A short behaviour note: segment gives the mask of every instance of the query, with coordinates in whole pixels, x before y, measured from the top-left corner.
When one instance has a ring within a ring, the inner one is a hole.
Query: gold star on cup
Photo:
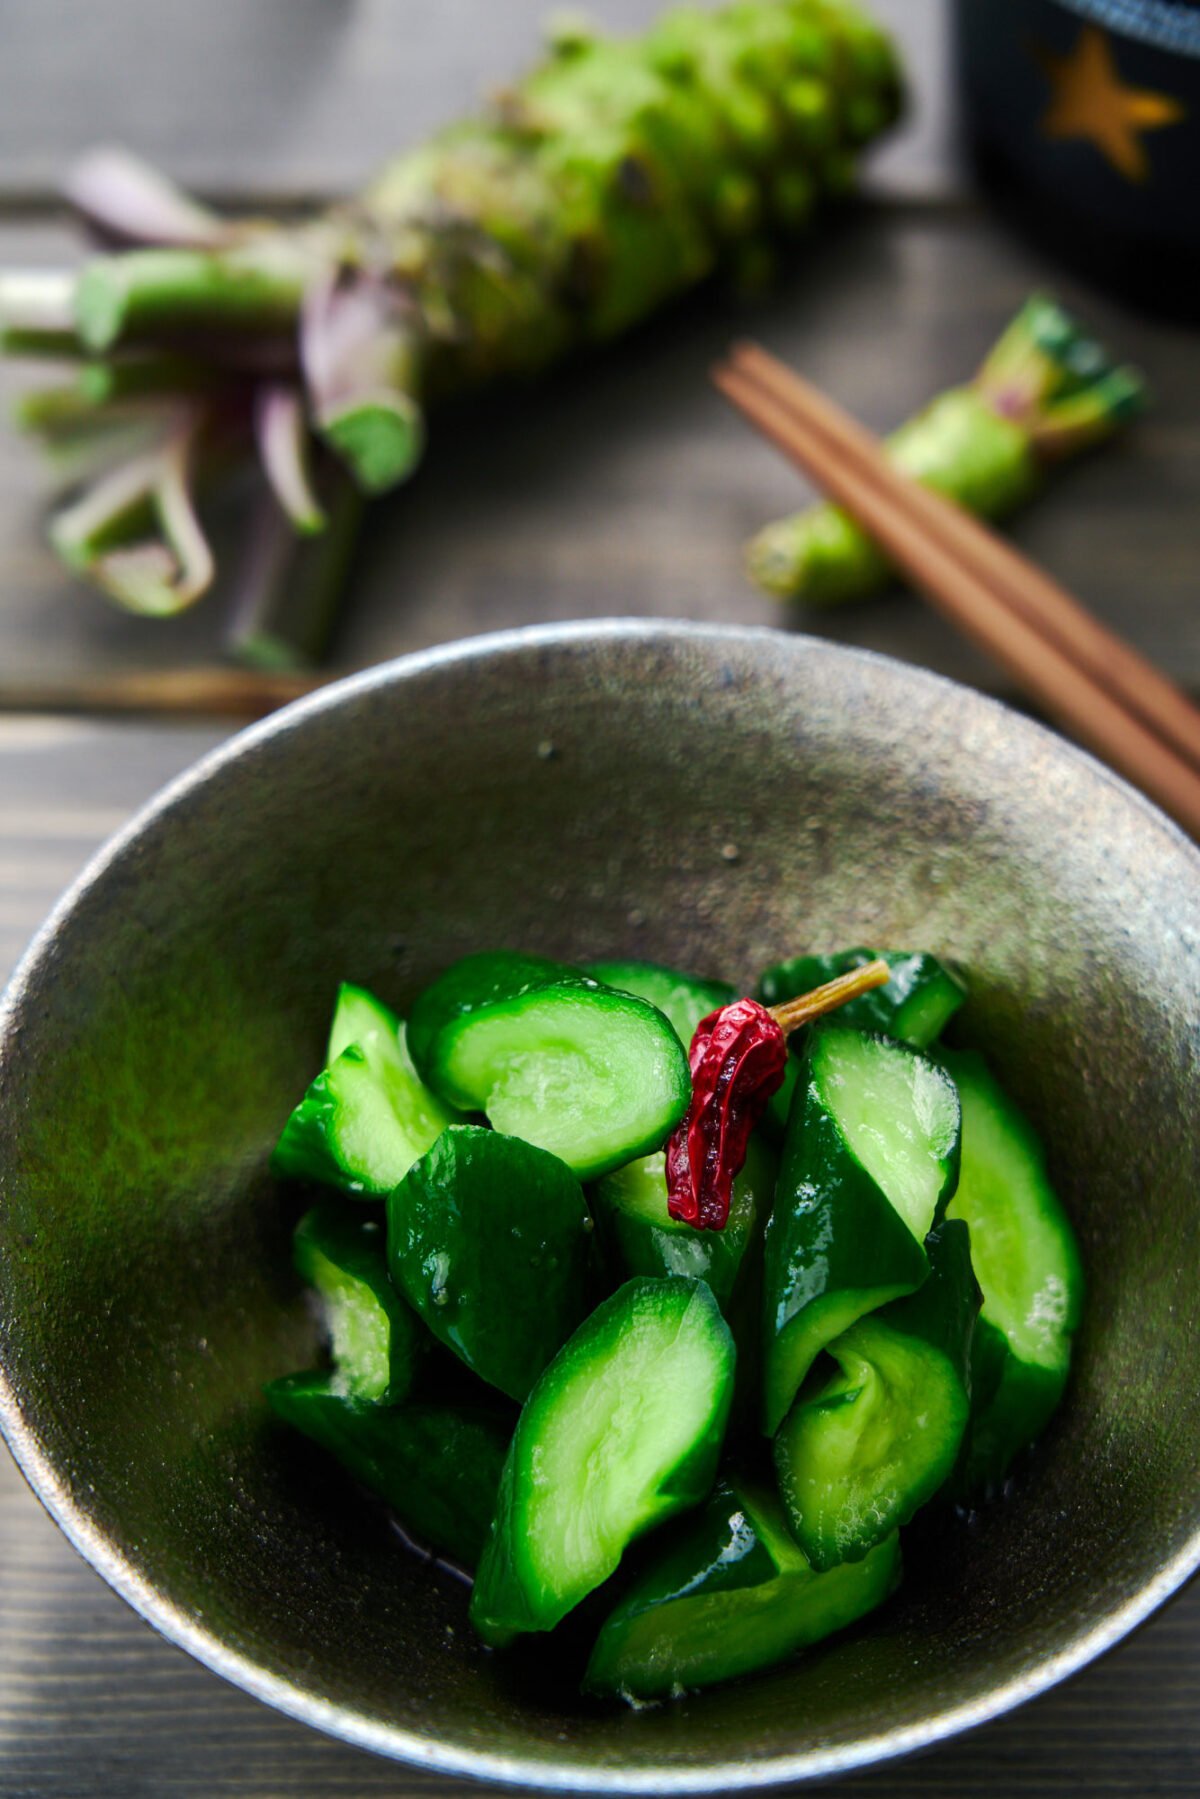
[[[1072,50],[1063,56],[1039,48],[1036,53],[1050,81],[1053,97],[1039,124],[1043,134],[1050,139],[1083,139],[1091,142],[1118,173],[1131,182],[1145,182],[1150,172],[1150,162],[1140,134],[1176,123],[1186,115],[1182,103],[1168,95],[1123,84],[1108,37],[1097,26],[1083,26]]]

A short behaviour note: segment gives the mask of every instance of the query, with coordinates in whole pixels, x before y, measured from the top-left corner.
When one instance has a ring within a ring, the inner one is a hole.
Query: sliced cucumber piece
[[[298,1273],[321,1294],[335,1368],[331,1384],[335,1391],[357,1398],[392,1404],[408,1396],[426,1339],[418,1319],[393,1286],[387,1271],[385,1231],[382,1220],[330,1200],[312,1209],[300,1220],[293,1237],[293,1260]]]
[[[555,1153],[583,1179],[590,1179],[661,1146],[685,1110],[690,1096],[689,1064],[675,1032],[662,1013],[644,1001],[599,984],[577,969],[532,957],[499,953],[471,956],[456,964],[418,998],[408,1025],[408,1042],[418,1071],[449,1105],[484,1111],[495,1129]]]
[[[374,1052],[390,1053],[394,1044],[404,1045],[404,1027],[398,1016],[366,989],[344,981],[339,987],[326,1050],[326,1064],[331,1064],[349,1047],[354,1046]]]
[[[968,995],[964,982],[953,968],[929,953],[856,947],[836,953],[800,956],[768,967],[760,976],[755,996],[766,1006],[780,1005],[879,957],[888,963],[891,973],[889,981],[849,1002],[837,1013],[841,1027],[881,1033],[921,1049],[934,1042]]]
[[[911,1517],[947,1480],[957,1461],[970,1410],[970,1350],[980,1295],[971,1267],[969,1233],[959,1221],[947,1221],[926,1240],[931,1273],[916,1293],[863,1318],[827,1347],[839,1370],[811,1397],[803,1390],[776,1437],[774,1451],[781,1492],[795,1537],[815,1568],[824,1571],[862,1558]]]
[[[756,988],[756,997],[766,1006],[780,1005],[877,958],[885,960],[892,971],[889,981],[839,1008],[838,1023],[844,1027],[882,1033],[921,1050],[933,1042],[966,998],[966,988],[956,970],[928,953],[893,950],[880,951],[859,947],[830,954],[799,956],[764,969]],[[769,1104],[766,1121],[779,1140],[783,1139],[803,1045],[795,1038],[784,1082]]]
[[[894,1534],[859,1562],[817,1574],[790,1536],[777,1499],[741,1481],[720,1484],[701,1514],[685,1523],[676,1539],[633,1585],[603,1626],[586,1670],[584,1691],[644,1701],[711,1684],[765,1668],[855,1622],[887,1598],[900,1579],[899,1535]]]
[[[548,1630],[615,1570],[627,1545],[653,1525],[704,1500],[712,1483],[732,1394],[735,1356],[732,1337],[707,1285],[693,1280],[640,1278],[628,1282],[594,1311],[541,1376],[523,1409],[504,1467],[494,1527],[480,1564],[470,1613],[483,1640],[499,1646],[520,1632]]]
[[[394,1189],[388,1200],[388,1263],[393,1281],[432,1332],[480,1377],[519,1401],[587,1312],[586,1278],[593,1230],[581,1187],[564,1163],[541,1149],[482,1127],[452,1126]]]
[[[350,1474],[383,1498],[415,1540],[471,1569],[477,1564],[491,1519],[513,1421],[503,1410],[412,1403],[383,1407],[337,1392],[327,1376],[305,1372],[274,1381],[263,1390],[275,1414],[329,1451]]]
[[[817,1354],[864,1315],[920,1286],[929,1271],[923,1241],[952,1193],[959,1172],[960,1116],[956,1086],[941,1067],[894,1041],[827,1024],[812,1032],[792,1105],[774,1206],[765,1237],[764,1412],[767,1435],[776,1432]]]
[[[664,1156],[661,1151],[633,1162],[601,1178],[591,1190],[591,1206],[607,1262],[624,1278],[634,1275],[695,1277],[706,1281],[725,1311],[750,1241],[771,1210],[777,1166],[776,1157],[759,1139],[752,1136],[744,1166],[734,1181],[728,1221],[722,1231],[701,1230],[668,1216]]]
[[[659,964],[635,961],[610,960],[588,964],[585,972],[606,985],[647,1001],[663,1013],[676,1031],[685,1050],[689,1049],[698,1024],[713,1011],[732,1002],[738,995],[730,983],[698,978]]]
[[[288,1120],[272,1157],[272,1169],[281,1176],[315,1180],[353,1195],[383,1197],[459,1115],[445,1105],[417,1076],[407,1049],[400,1020],[363,990],[344,985],[340,990],[330,1039],[331,1059]]]
[[[1071,1224],[1050,1182],[1042,1146],[1030,1123],[999,1086],[978,1053],[946,1053],[944,1059],[960,1090],[963,1116],[962,1172],[948,1215],[963,1219],[970,1227],[973,1265],[984,1295],[973,1360],[976,1388],[975,1408],[960,1480],[964,1492],[999,1484],[1016,1453],[1040,1434],[1060,1400],[1069,1372],[1072,1337],[1083,1313],[1084,1279],[1078,1246]]]

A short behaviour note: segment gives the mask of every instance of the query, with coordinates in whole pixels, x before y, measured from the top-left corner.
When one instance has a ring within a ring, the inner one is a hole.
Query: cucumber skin
[[[731,1403],[736,1353],[731,1335],[706,1284],[691,1280],[638,1278],[630,1281],[596,1308],[540,1377],[523,1408],[504,1463],[491,1532],[480,1562],[471,1604],[471,1620],[481,1638],[493,1647],[503,1647],[523,1632],[549,1630],[615,1570],[629,1543],[675,1514],[701,1504],[711,1491]],[[520,1550],[526,1540],[529,1509],[537,1489],[532,1470],[537,1458],[539,1436],[555,1424],[563,1393],[579,1378],[586,1381],[594,1356],[606,1353],[606,1340],[620,1337],[643,1298],[680,1300],[683,1288],[689,1303],[697,1299],[711,1307],[711,1326],[724,1348],[725,1372],[706,1426],[683,1459],[659,1479],[653,1511],[615,1547],[608,1563],[582,1591],[539,1596],[530,1592],[519,1574]]]
[[[573,1157],[570,1164],[582,1179],[592,1180],[633,1159],[659,1149],[686,1110],[692,1092],[688,1058],[672,1025],[656,1007],[637,997],[599,983],[575,967],[512,952],[485,952],[459,960],[417,998],[406,1028],[409,1053],[421,1079],[448,1105],[469,1112],[487,1109],[487,1093],[462,1091],[450,1073],[455,1047],[473,1017],[503,1015],[504,1010],[536,995],[576,998],[633,1015],[657,1035],[671,1067],[664,1069],[662,1104],[652,1122],[640,1133],[608,1147],[600,1157],[583,1162]]]
[[[273,1381],[263,1389],[274,1414],[332,1454],[345,1469],[387,1503],[413,1537],[469,1569],[477,1564],[489,1528],[512,1422],[501,1410],[422,1404],[380,1406],[334,1392],[327,1376],[305,1372]]]
[[[958,1399],[949,1421],[949,1435],[939,1443],[918,1442],[924,1456],[912,1466],[908,1487],[889,1515],[873,1511],[874,1527],[862,1527],[855,1537],[829,1542],[817,1522],[806,1519],[795,1469],[797,1428],[827,1407],[854,1402],[850,1395],[835,1395],[845,1370],[811,1399],[798,1398],[775,1437],[774,1454],[780,1490],[793,1532],[814,1567],[823,1572],[844,1563],[863,1559],[891,1532],[908,1524],[919,1508],[930,1501],[954,1473],[970,1417],[972,1349],[981,1296],[971,1265],[969,1229],[960,1221],[946,1220],[925,1240],[930,1273],[916,1293],[887,1305],[869,1316],[870,1323],[897,1338],[909,1338],[937,1361],[936,1371],[949,1397],[954,1386]],[[827,1345],[828,1353],[838,1361],[839,1338]],[[813,1447],[801,1436],[800,1453]]]
[[[927,1255],[874,1181],[851,1155],[806,1065],[796,1088],[782,1156],[774,1209],[767,1225],[764,1246],[764,1431],[772,1437],[788,1412],[816,1354],[860,1316],[917,1289],[928,1275]],[[802,1351],[796,1341],[802,1331],[806,1341]]]
[[[943,1217],[926,1240],[925,1249],[929,1265],[929,1277],[915,1293],[886,1307],[886,1321],[891,1329],[923,1340],[948,1358],[967,1392],[971,1394],[974,1344],[982,1296],[971,1262],[969,1229],[962,1220]]]
[[[1034,1128],[992,1075],[984,1058],[977,1051],[944,1052],[942,1062],[962,1089],[978,1088],[982,1103],[998,1114],[1016,1139],[1034,1150],[1044,1191],[1038,1198],[1048,1230],[1054,1235],[1070,1295],[1061,1335],[1061,1355],[1052,1364],[1026,1360],[1014,1350],[1001,1324],[988,1314],[986,1294],[975,1334],[972,1358],[972,1415],[952,1485],[955,1496],[965,1504],[999,1492],[1015,1458],[1041,1435],[1062,1399],[1069,1377],[1073,1334],[1081,1319],[1084,1300],[1084,1277],[1073,1226],[1051,1186],[1044,1165],[1044,1149]]]
[[[697,1026],[709,1014],[737,998],[736,988],[726,982],[698,978],[664,965],[634,961],[609,960],[589,963],[584,971],[603,984],[642,999],[658,1008],[672,1025],[685,1051],[689,1049]]]
[[[745,1165],[735,1179],[729,1220],[723,1231],[702,1231],[668,1217],[665,1173],[663,1169],[661,1222],[622,1208],[620,1197],[620,1170],[598,1180],[590,1190],[591,1208],[596,1221],[598,1240],[608,1266],[619,1282],[638,1274],[660,1278],[678,1276],[705,1279],[726,1316],[753,1241],[760,1237],[772,1203],[777,1167],[775,1155],[760,1139],[753,1137]]]
[[[382,1220],[367,1219],[358,1207],[326,1200],[303,1215],[293,1234],[293,1262],[298,1274],[327,1299],[319,1279],[319,1260],[331,1262],[338,1272],[366,1288],[387,1319],[389,1376],[385,1389],[373,1393],[361,1389],[359,1372],[338,1361],[336,1378],[338,1389],[378,1404],[397,1404],[410,1393],[428,1339],[417,1317],[392,1284],[387,1271],[386,1240]],[[368,1229],[375,1222],[376,1233]]]
[[[406,1027],[408,1051],[422,1080],[436,1091],[439,1066],[438,1040],[458,1022],[474,1013],[550,987],[600,992],[601,984],[574,967],[544,957],[509,951],[484,951],[461,958],[423,989],[411,1008]]]
[[[928,1047],[967,998],[967,988],[954,968],[925,951],[854,949],[792,958],[763,969],[756,984],[755,997],[766,1006],[779,1005],[880,956],[894,971],[888,983],[842,1006],[836,1016],[842,1025],[888,1035],[919,1050]],[[784,1084],[772,1097],[764,1122],[780,1142],[785,1134],[791,1098],[797,1076],[801,1044],[796,1043],[789,1061]]]
[[[348,1167],[339,1131],[346,1081],[362,1082],[374,1090],[381,1105],[392,1105],[392,1083],[418,1083],[405,1046],[400,1018],[365,989],[343,982],[339,988],[327,1046],[326,1066],[311,1083],[299,1105],[291,1112],[272,1154],[271,1169],[278,1177],[313,1180],[356,1198],[383,1198],[407,1168],[391,1165],[385,1173],[356,1171]],[[438,1131],[459,1118],[428,1091],[421,1096],[436,1129],[415,1135],[408,1124],[396,1118],[395,1129],[415,1160],[432,1142]]]
[[[327,1067],[312,1081],[299,1105],[289,1115],[271,1156],[271,1172],[280,1178],[308,1180],[335,1187],[352,1197],[382,1198],[387,1190],[350,1177],[344,1167],[337,1148],[337,1120],[341,1104],[331,1082],[331,1067]],[[366,1069],[367,1060],[364,1052],[355,1045],[341,1053]]]
[[[880,956],[894,972],[887,983],[847,1003],[837,1014],[839,1022],[852,1028],[885,1034],[922,1050],[936,1039],[948,1021],[967,999],[967,987],[953,968],[928,952],[855,947],[844,951],[796,957],[764,969],[756,986],[756,997],[768,1007],[784,1003]]]
[[[392,1280],[431,1332],[480,1377],[520,1403],[542,1370],[585,1317],[592,1226],[582,1190],[568,1168],[548,1151],[478,1126],[450,1126],[388,1197],[388,1265]],[[438,1289],[432,1285],[431,1267],[435,1258],[444,1265]]]
[[[584,1692],[643,1701],[710,1685],[761,1670],[851,1624],[884,1601],[900,1582],[899,1538],[895,1534],[866,1559],[829,1577],[816,1575],[794,1543],[781,1566],[762,1535],[764,1514],[773,1512],[774,1536],[787,1538],[787,1526],[777,1504],[737,1482],[722,1482],[702,1511],[643,1573],[609,1616],[599,1634],[582,1683]]]

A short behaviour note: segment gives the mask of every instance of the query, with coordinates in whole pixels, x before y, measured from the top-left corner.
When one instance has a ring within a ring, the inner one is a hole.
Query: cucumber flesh
[[[920,1287],[930,1271],[923,1241],[956,1184],[959,1150],[959,1103],[952,1079],[919,1053],[893,1040],[826,1025],[811,1032],[793,1101],[764,1253],[764,1429],[775,1435],[818,1353],[867,1313]]]
[[[962,1219],[970,1226],[972,1262],[984,1296],[973,1361],[976,1391],[973,1417],[957,1483],[964,1495],[999,1485],[1016,1454],[1038,1437],[1058,1405],[1068,1377],[1073,1334],[1081,1318],[1085,1284],[1077,1242],[1069,1219],[1051,1184],[1041,1143],[1031,1125],[995,1080],[978,1053],[947,1054],[944,1059],[960,1090],[963,1114],[962,1175],[948,1215]]]
[[[851,1154],[885,1194],[918,1242],[924,1242],[940,1205],[957,1176],[957,1158],[961,1125],[960,1108],[954,1084],[938,1066],[917,1055],[906,1054],[888,1039],[832,1026],[821,1033],[813,1061],[813,1076]]]
[[[330,1043],[338,1051],[289,1118],[273,1154],[271,1167],[281,1176],[315,1180],[354,1195],[382,1198],[458,1116],[421,1082],[409,1056],[400,1021],[361,989],[341,988]],[[356,1039],[338,1047],[351,1029]]]
[[[899,1580],[899,1539],[895,1534],[856,1564],[845,1564],[827,1574],[816,1573],[789,1535],[777,1499],[740,1481],[720,1484],[708,1503],[635,1583],[602,1627],[585,1675],[584,1691],[643,1701],[702,1687],[764,1668],[856,1621],[885,1600]]]
[[[827,1348],[840,1370],[811,1401],[799,1398],[775,1439],[775,1459],[782,1493],[793,1530],[814,1567],[823,1571],[861,1558],[911,1517],[942,1486],[954,1467],[969,1413],[969,1402],[961,1377],[947,1356],[933,1346],[892,1329],[877,1315],[863,1318]]]
[[[326,1064],[333,1063],[348,1047],[357,1046],[365,1051],[388,1053],[394,1044],[404,1045],[404,1025],[394,1013],[366,989],[344,981],[339,987],[326,1050]]]
[[[479,1106],[497,1131],[522,1138],[558,1156],[582,1179],[591,1179],[641,1154],[659,1148],[685,1109],[691,1088],[687,1065],[676,1035],[663,1016],[641,1001],[600,988],[593,992],[571,990],[534,993],[472,1019],[461,1030],[443,1065],[444,1088],[464,1104]]]
[[[593,1312],[540,1377],[523,1410],[504,1467],[495,1523],[481,1562],[471,1605],[472,1622],[486,1642],[499,1646],[520,1632],[548,1630],[615,1570],[627,1545],[655,1524],[704,1500],[711,1486],[732,1395],[735,1355],[732,1337],[706,1284],[687,1279],[632,1279]]]
[[[426,1339],[419,1321],[394,1288],[387,1273],[385,1232],[382,1220],[333,1201],[319,1205],[303,1216],[293,1236],[293,1261],[299,1275],[320,1293],[335,1369],[330,1383],[334,1392],[392,1405],[408,1395]]]
[[[738,995],[730,983],[699,978],[659,964],[635,961],[610,960],[588,964],[587,972],[605,985],[633,995],[653,1005],[667,1017],[685,1049],[689,1049],[698,1024],[712,1012],[732,1002]]]
[[[1070,1359],[1070,1337],[1080,1320],[1084,1283],[1077,1244],[1069,1219],[1050,1182],[1044,1152],[1037,1135],[976,1054],[960,1053],[944,1057],[961,1095],[963,1122],[962,1175],[948,1215],[964,1219],[971,1228],[973,1265],[984,1295],[982,1316],[1001,1331],[1016,1359],[1047,1369],[1060,1370]]]
[[[621,1278],[638,1275],[691,1277],[706,1280],[724,1311],[730,1298],[751,1239],[771,1209],[776,1171],[776,1157],[760,1140],[752,1136],[745,1164],[733,1183],[729,1218],[722,1231],[703,1231],[669,1216],[663,1152],[633,1161],[601,1178],[591,1190],[591,1206],[608,1260],[621,1270]]]

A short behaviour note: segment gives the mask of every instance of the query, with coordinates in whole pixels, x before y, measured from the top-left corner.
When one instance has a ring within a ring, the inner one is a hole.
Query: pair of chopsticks
[[[1010,674],[1049,716],[1142,789],[1191,833],[1200,837],[1200,710],[1162,673],[1027,559],[956,505],[891,465],[879,440],[800,376],[753,343],[737,345],[712,374],[718,389],[763,433],[864,527],[933,606]]]

